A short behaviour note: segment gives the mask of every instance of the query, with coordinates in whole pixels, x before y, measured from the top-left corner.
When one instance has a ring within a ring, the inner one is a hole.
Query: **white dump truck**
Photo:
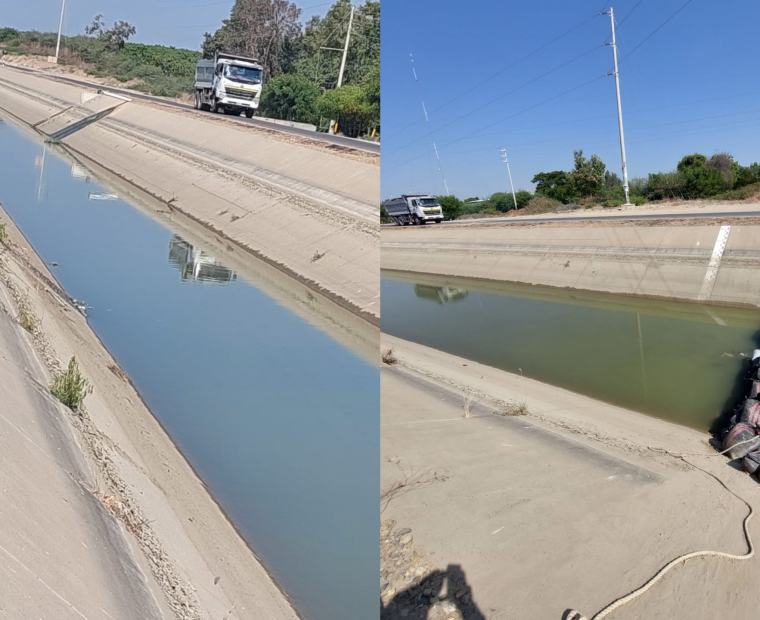
[[[195,77],[195,108],[200,110],[218,112],[222,111],[226,114],[239,115],[243,112],[247,118],[252,118],[259,105],[262,85],[264,80],[264,69],[255,59],[230,54],[216,53],[214,60],[201,60],[197,63]]]
[[[385,201],[383,205],[390,218],[398,225],[423,224],[429,221],[440,223],[443,218],[442,208],[438,199],[432,196],[426,195],[402,195],[401,197]]]

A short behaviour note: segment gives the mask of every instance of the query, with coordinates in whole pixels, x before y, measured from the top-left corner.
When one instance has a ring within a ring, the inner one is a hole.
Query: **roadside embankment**
[[[6,235],[0,257],[0,294],[6,314],[0,317],[0,341],[4,342],[0,373],[10,379],[0,381],[0,399],[17,404],[3,414],[0,424],[7,424],[7,437],[16,442],[4,454],[25,448],[4,467],[7,488],[18,488],[13,500],[2,510],[7,537],[3,567],[15,572],[6,581],[3,607],[8,610],[10,600],[20,610],[13,617],[28,617],[35,608],[40,615],[64,618],[101,618],[105,612],[115,618],[173,618],[185,620],[245,619],[255,617],[296,620],[299,616],[288,599],[248,547],[146,406],[127,378],[16,227],[3,213]],[[48,391],[53,376],[74,356],[94,391],[85,399],[85,410],[75,413],[57,403]]]
[[[741,524],[748,512],[745,504],[725,490],[712,474],[758,510],[757,482],[733,468],[709,446],[705,434],[383,334],[382,349],[393,348],[398,363],[382,368],[381,463],[381,597],[385,619],[504,618],[561,618],[569,608],[591,615],[642,585],[665,564],[683,553],[708,549],[742,555],[748,551]],[[615,619],[656,618],[751,618],[760,599],[756,586],[756,560],[741,562],[707,556],[679,565],[647,593],[615,611]],[[524,404],[525,415],[503,415],[504,411],[516,412],[515,403]],[[703,455],[678,459],[662,451]],[[756,536],[756,523],[750,523],[750,533]]]
[[[375,324],[379,321],[379,299],[377,209],[379,198],[379,156],[225,120],[221,117],[174,109],[138,101],[124,103],[102,95],[80,105],[83,89],[4,67],[0,68],[0,109],[78,154],[85,157],[221,235]]]
[[[492,224],[418,228],[414,229],[384,228],[381,232],[381,265],[383,269],[521,283],[718,304],[760,306],[760,226],[740,222],[667,221],[663,223],[653,220],[645,223],[633,221],[614,224],[607,222],[546,223],[541,225],[519,226]]]

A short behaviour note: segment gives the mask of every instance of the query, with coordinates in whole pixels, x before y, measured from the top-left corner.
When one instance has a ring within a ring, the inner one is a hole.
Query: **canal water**
[[[588,396],[702,430],[714,429],[721,414],[731,409],[741,394],[741,380],[754,348],[760,348],[760,311],[712,307],[521,285],[476,282],[469,280],[383,273],[381,293],[383,332],[506,371],[517,373]]]
[[[308,620],[368,620],[377,616],[378,547],[367,542],[378,539],[377,484],[379,477],[379,381],[377,368],[271,298],[216,259],[135,208],[92,177],[87,170],[38,142],[8,122],[0,123],[0,201],[44,261],[48,263],[68,294],[87,303],[90,325],[135,384],[145,401],[253,548]]]

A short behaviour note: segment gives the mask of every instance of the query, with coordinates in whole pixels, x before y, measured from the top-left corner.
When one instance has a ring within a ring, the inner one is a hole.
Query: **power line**
[[[645,43],[655,34],[674,18],[677,15],[690,4],[694,0],[687,0],[678,10],[669,17],[635,47],[624,57],[620,61],[621,63],[628,58]]]
[[[599,76],[543,101],[532,105],[510,116],[500,120],[485,127],[474,133],[480,133],[487,130],[496,125],[511,119],[517,116],[558,98],[594,82],[607,76],[605,75]],[[410,159],[390,168],[384,168],[389,171],[392,170],[425,156],[427,153]],[[468,134],[442,145],[441,149],[461,141],[470,137],[475,134]]]
[[[618,27],[618,31],[622,25],[631,15],[638,7],[643,1],[644,0],[639,0],[636,4],[617,25]]]
[[[456,96],[437,108],[432,110],[431,114],[438,112],[452,103],[471,93],[475,89],[489,82],[508,70],[512,68],[561,39],[582,27],[595,18],[599,16],[599,13],[587,19],[570,29],[561,34],[504,68],[500,70]],[[392,137],[418,123],[424,119],[419,119],[410,123],[390,134],[386,138]]]
[[[438,128],[439,130],[448,127],[477,112],[541,79],[570,64],[594,52],[603,46],[595,46],[595,47],[530,80],[526,82],[514,89],[497,97],[475,109],[458,117],[446,124]],[[421,138],[417,138],[404,145],[388,150],[388,152],[404,149],[421,140]]]

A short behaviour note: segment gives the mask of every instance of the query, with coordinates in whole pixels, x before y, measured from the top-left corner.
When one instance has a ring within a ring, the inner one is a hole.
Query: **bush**
[[[264,86],[261,97],[261,105],[263,113],[267,116],[287,120],[312,123],[317,123],[317,102],[320,96],[320,88],[305,77],[291,74],[284,74],[273,78]]]
[[[370,125],[376,123],[376,108],[369,100],[366,92],[362,87],[354,85],[347,85],[339,88],[327,91],[320,97],[317,103],[317,112],[321,116],[336,120],[340,131],[350,137],[357,137]]]
[[[533,215],[544,213],[556,212],[562,205],[560,201],[555,199],[543,196],[534,196],[527,204],[522,214]]]
[[[66,370],[55,375],[53,383],[50,388],[51,393],[63,404],[74,411],[81,411],[82,405],[86,396],[92,392],[92,387],[88,380],[82,376],[78,367],[75,357],[71,357]]]
[[[0,28],[0,43],[3,43],[16,40],[20,38],[21,32],[13,28],[8,27]]]
[[[444,219],[453,220],[460,216],[462,212],[462,207],[463,203],[453,195],[447,196],[439,196],[437,197],[441,205],[443,213]]]
[[[715,196],[715,199],[720,200],[744,200],[756,198],[760,195],[760,182],[744,186],[737,189],[724,192]]]
[[[493,194],[487,201],[487,205],[502,213],[515,209],[515,201],[518,209],[524,208],[532,198],[534,196],[529,192],[524,190],[520,190],[515,193],[514,199],[512,193],[498,192]]]
[[[707,167],[693,167],[684,169],[679,175],[682,180],[682,194],[684,198],[689,199],[701,198],[714,196],[719,193],[726,190],[726,184],[720,170]]]

